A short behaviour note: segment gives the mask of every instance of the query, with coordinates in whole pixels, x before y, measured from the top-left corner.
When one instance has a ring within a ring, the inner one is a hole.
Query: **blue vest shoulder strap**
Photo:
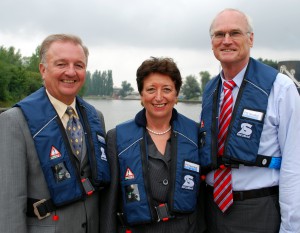
[[[209,83],[203,95],[203,101],[201,118],[200,137],[201,163],[205,168],[212,169],[218,167],[220,163],[227,164],[243,164],[245,165],[278,168],[279,163],[277,157],[258,155],[258,151],[260,136],[263,128],[264,118],[268,103],[268,98],[277,75],[278,71],[251,58],[248,65],[246,72],[237,97],[232,115],[232,119],[229,128],[225,146],[224,154],[221,158],[217,159],[217,150],[218,116],[219,86],[221,82],[219,75]]]
[[[122,200],[125,218],[126,222],[130,225],[145,223],[159,220],[155,208],[159,208],[153,204],[151,192],[149,188],[149,178],[147,175],[147,161],[148,157],[147,140],[143,127],[136,125],[135,119],[116,126],[117,142],[117,148],[120,168],[121,187],[123,200]],[[175,178],[169,182],[171,189],[170,189],[168,205],[171,213],[190,213],[195,210],[198,190],[200,181],[200,171],[198,145],[198,127],[196,123],[178,113],[177,119],[173,121],[172,125],[173,131],[171,140],[172,154],[171,176]]]
[[[84,124],[84,127],[87,133],[87,144],[89,160],[91,165],[92,177],[92,182],[96,187],[108,184],[110,181],[110,171],[109,166],[106,155],[106,145],[104,128],[96,110],[93,106],[89,104],[78,96],[77,97],[77,104],[79,111],[78,111],[81,116],[82,120]]]
[[[81,181],[80,175],[76,167],[75,160],[71,150],[64,127],[55,110],[49,100],[44,88],[40,89],[16,104],[16,106],[21,108],[27,122],[35,144],[35,146],[53,203],[57,206],[61,206],[80,199],[85,198],[86,194]],[[80,106],[78,111],[80,115],[85,117],[84,121],[84,128],[88,125],[88,130],[92,132],[86,139],[88,152],[92,171],[92,181],[94,185],[104,184],[110,181],[109,168],[105,154],[106,145],[104,139],[104,133],[100,121],[94,119],[96,112],[90,109],[89,116],[84,112],[80,108],[91,108],[81,100],[79,100]],[[102,154],[101,165],[99,161]],[[90,155],[91,151],[95,154]]]

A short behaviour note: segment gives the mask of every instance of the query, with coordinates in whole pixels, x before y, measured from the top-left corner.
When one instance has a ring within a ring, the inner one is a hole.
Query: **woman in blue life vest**
[[[179,113],[174,109],[182,83],[181,74],[173,60],[169,58],[158,58],[152,57],[141,64],[137,71],[137,85],[141,98],[141,103],[144,108],[136,114],[135,118],[118,125],[107,133],[107,157],[110,164],[111,174],[111,184],[102,197],[101,212],[101,218],[106,220],[100,227],[102,232],[148,233],[152,232],[159,233],[177,232],[186,233],[202,232],[204,229],[202,209],[199,202],[203,195],[199,195],[200,188],[200,162],[198,146],[198,135],[199,127],[195,122]]]

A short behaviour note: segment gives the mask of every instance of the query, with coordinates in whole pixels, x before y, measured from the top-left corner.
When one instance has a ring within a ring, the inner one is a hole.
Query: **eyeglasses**
[[[243,33],[242,31],[238,30],[231,30],[233,31],[226,32],[218,31],[211,35],[211,37],[212,39],[220,41],[224,39],[226,37],[227,33],[232,40],[237,40],[246,35],[250,35],[250,32]]]

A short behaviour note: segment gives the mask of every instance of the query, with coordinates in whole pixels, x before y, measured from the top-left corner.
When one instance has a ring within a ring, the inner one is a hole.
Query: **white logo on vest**
[[[250,138],[252,133],[252,129],[251,131],[252,125],[248,123],[242,123],[241,126],[241,130],[237,133],[237,137],[238,136],[246,138]]]
[[[195,183],[194,182],[194,177],[190,175],[185,175],[184,177],[184,181],[185,181],[183,185],[182,186],[183,189],[193,190],[194,188]]]
[[[100,148],[101,152],[101,159],[105,161],[107,161],[107,158],[105,153],[105,149],[102,147]]]

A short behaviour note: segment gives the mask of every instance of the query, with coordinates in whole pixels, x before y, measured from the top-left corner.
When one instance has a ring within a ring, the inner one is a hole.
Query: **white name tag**
[[[242,116],[243,117],[250,119],[256,120],[258,121],[262,121],[263,117],[264,117],[264,113],[262,112],[252,110],[246,109],[244,109]]]
[[[191,162],[185,161],[184,164],[184,169],[185,169],[197,172],[199,173],[200,168],[199,164],[196,164]]]

